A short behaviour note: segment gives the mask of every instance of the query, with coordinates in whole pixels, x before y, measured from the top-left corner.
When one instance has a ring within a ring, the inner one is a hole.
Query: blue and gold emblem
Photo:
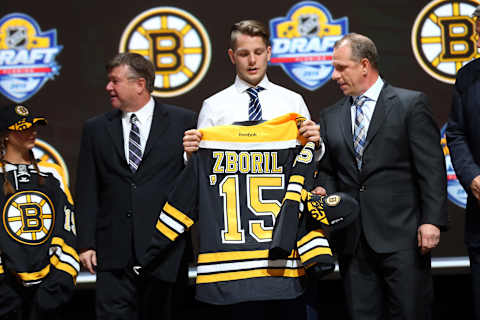
[[[57,55],[63,48],[57,44],[57,35],[55,29],[43,32],[41,31],[39,26],[33,18],[23,13],[13,13],[5,16],[0,20],[0,92],[9,99],[18,103],[25,101],[37,93],[47,81],[54,78],[59,72],[60,66],[56,63],[55,59]]]
[[[286,17],[278,17],[271,20],[270,25],[272,52],[270,63],[274,65],[280,65],[289,76],[298,84],[307,89],[313,91],[324,85],[330,78],[333,71],[332,58],[334,43],[348,33],[348,18],[333,19],[329,11],[320,2],[306,1],[297,4],[291,8]]]

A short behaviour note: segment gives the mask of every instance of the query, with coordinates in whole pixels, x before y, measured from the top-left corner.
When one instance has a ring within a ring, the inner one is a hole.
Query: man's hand
[[[184,149],[189,159],[193,152],[196,152],[199,148],[200,141],[202,137],[202,135],[200,131],[195,129],[193,129],[185,131],[183,139],[183,145]]]
[[[312,190],[311,193],[314,194],[322,196],[326,196],[326,194],[327,196],[326,189],[320,186],[318,186]]]
[[[427,253],[437,246],[440,240],[440,230],[437,226],[430,224],[421,224],[417,231],[418,248],[419,247],[422,255]]]
[[[472,193],[477,200],[480,200],[480,175],[478,176],[476,176],[472,181],[471,186],[470,184],[470,188],[472,192]]]
[[[315,123],[314,121],[310,120],[306,120],[301,123],[299,130],[299,133],[310,142],[314,142],[317,147],[319,145],[321,140],[320,135],[320,126]]]
[[[92,249],[88,249],[86,250],[82,250],[79,255],[80,261],[83,267],[88,270],[91,274],[95,274],[96,273],[95,269],[97,266],[97,262],[96,251]]]

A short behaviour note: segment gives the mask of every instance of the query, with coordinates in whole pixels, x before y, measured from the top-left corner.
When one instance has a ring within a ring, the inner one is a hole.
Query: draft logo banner
[[[446,83],[453,84],[458,70],[473,59],[480,56],[479,52],[476,46],[475,29],[475,22],[471,15],[480,2],[471,0],[436,0],[431,2],[423,8],[416,18],[411,34],[411,43],[414,55],[417,61],[426,73],[438,80]]]
[[[13,13],[5,16],[0,19],[0,92],[9,99],[17,103],[25,101],[37,93],[48,80],[52,79],[59,74],[60,67],[55,60],[56,57],[63,47],[57,44],[57,34],[56,29],[43,32],[35,20],[31,17],[22,13]]]
[[[270,20],[270,28],[272,51],[270,65],[278,65],[299,85],[309,90],[313,91],[321,87],[330,79],[333,72],[332,60],[333,48],[334,43],[348,33],[348,18],[333,19],[327,8],[318,2],[304,1],[293,6],[285,17],[278,17]]]
[[[173,7],[156,7],[141,13],[132,20],[122,34],[119,50],[121,52],[132,52],[140,54],[151,61],[155,67],[155,87],[152,94],[158,97],[171,97],[183,94],[194,88],[204,77],[210,64],[211,56],[211,43],[205,28],[194,16],[183,10]]]

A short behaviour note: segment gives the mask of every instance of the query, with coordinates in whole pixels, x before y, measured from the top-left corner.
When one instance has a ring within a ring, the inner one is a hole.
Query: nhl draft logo
[[[479,52],[476,46],[475,29],[475,22],[471,15],[480,2],[471,0],[437,0],[430,3],[418,14],[413,27],[411,35],[411,42],[414,54],[417,61],[423,69],[426,72],[432,77],[443,82],[453,84],[458,70],[464,65],[473,59],[479,57]]]
[[[131,21],[123,33],[120,43],[119,52],[132,52],[140,54],[151,61],[155,67],[155,79],[153,95],[160,97],[171,97],[180,95],[192,89],[202,80],[208,69],[211,57],[211,46],[209,37],[204,27],[196,18],[186,11],[172,7],[157,7],[141,13]]]
[[[62,46],[57,45],[57,37],[55,29],[43,32],[41,31],[39,26],[33,18],[25,14],[19,13],[14,13],[4,16],[0,21],[0,92],[9,99],[18,103],[25,101],[37,93],[48,80],[53,79],[58,74],[60,67],[56,62],[55,58],[62,49]]]
[[[441,130],[441,144],[443,151],[445,159],[447,179],[447,193],[448,199],[456,205],[465,209],[467,200],[467,195],[456,176],[452,163],[446,139],[446,123]]]
[[[270,20],[270,27],[272,50],[270,65],[280,65],[283,69],[296,83],[305,88],[313,91],[324,85],[330,78],[333,71],[332,61],[333,47],[334,43],[348,33],[348,18],[332,19],[330,12],[321,4],[317,2],[305,1],[297,4],[291,8],[286,17],[278,17]]]
[[[13,194],[7,201],[3,209],[3,222],[5,229],[10,236],[17,241],[25,244],[34,245],[38,245],[46,241],[52,233],[54,228],[55,214],[53,205],[49,197],[41,192],[40,191],[24,191]]]

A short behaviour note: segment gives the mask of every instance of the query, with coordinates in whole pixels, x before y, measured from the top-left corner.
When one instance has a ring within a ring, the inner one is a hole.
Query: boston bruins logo
[[[6,203],[3,209],[3,220],[4,228],[13,239],[24,244],[35,245],[41,244],[49,238],[54,228],[55,216],[54,208],[50,199],[43,193],[36,191],[22,191],[11,196]]]
[[[427,73],[434,78],[443,82],[454,84],[456,73],[461,67],[473,59],[479,57],[478,49],[476,48],[475,31],[475,22],[471,15],[480,2],[476,0],[437,0],[431,2],[421,11],[417,17],[412,30],[411,39],[412,46],[416,60]]]
[[[211,48],[209,37],[204,27],[194,16],[183,10],[172,7],[157,7],[141,13],[132,20],[125,30],[121,38],[119,52],[136,52],[151,61],[155,67],[155,79],[153,95],[161,97],[169,97],[181,95],[195,87],[203,78],[210,64]]]
[[[15,107],[15,111],[18,115],[22,116],[26,116],[25,117],[29,115],[29,112],[27,108],[23,106],[19,105]]]

